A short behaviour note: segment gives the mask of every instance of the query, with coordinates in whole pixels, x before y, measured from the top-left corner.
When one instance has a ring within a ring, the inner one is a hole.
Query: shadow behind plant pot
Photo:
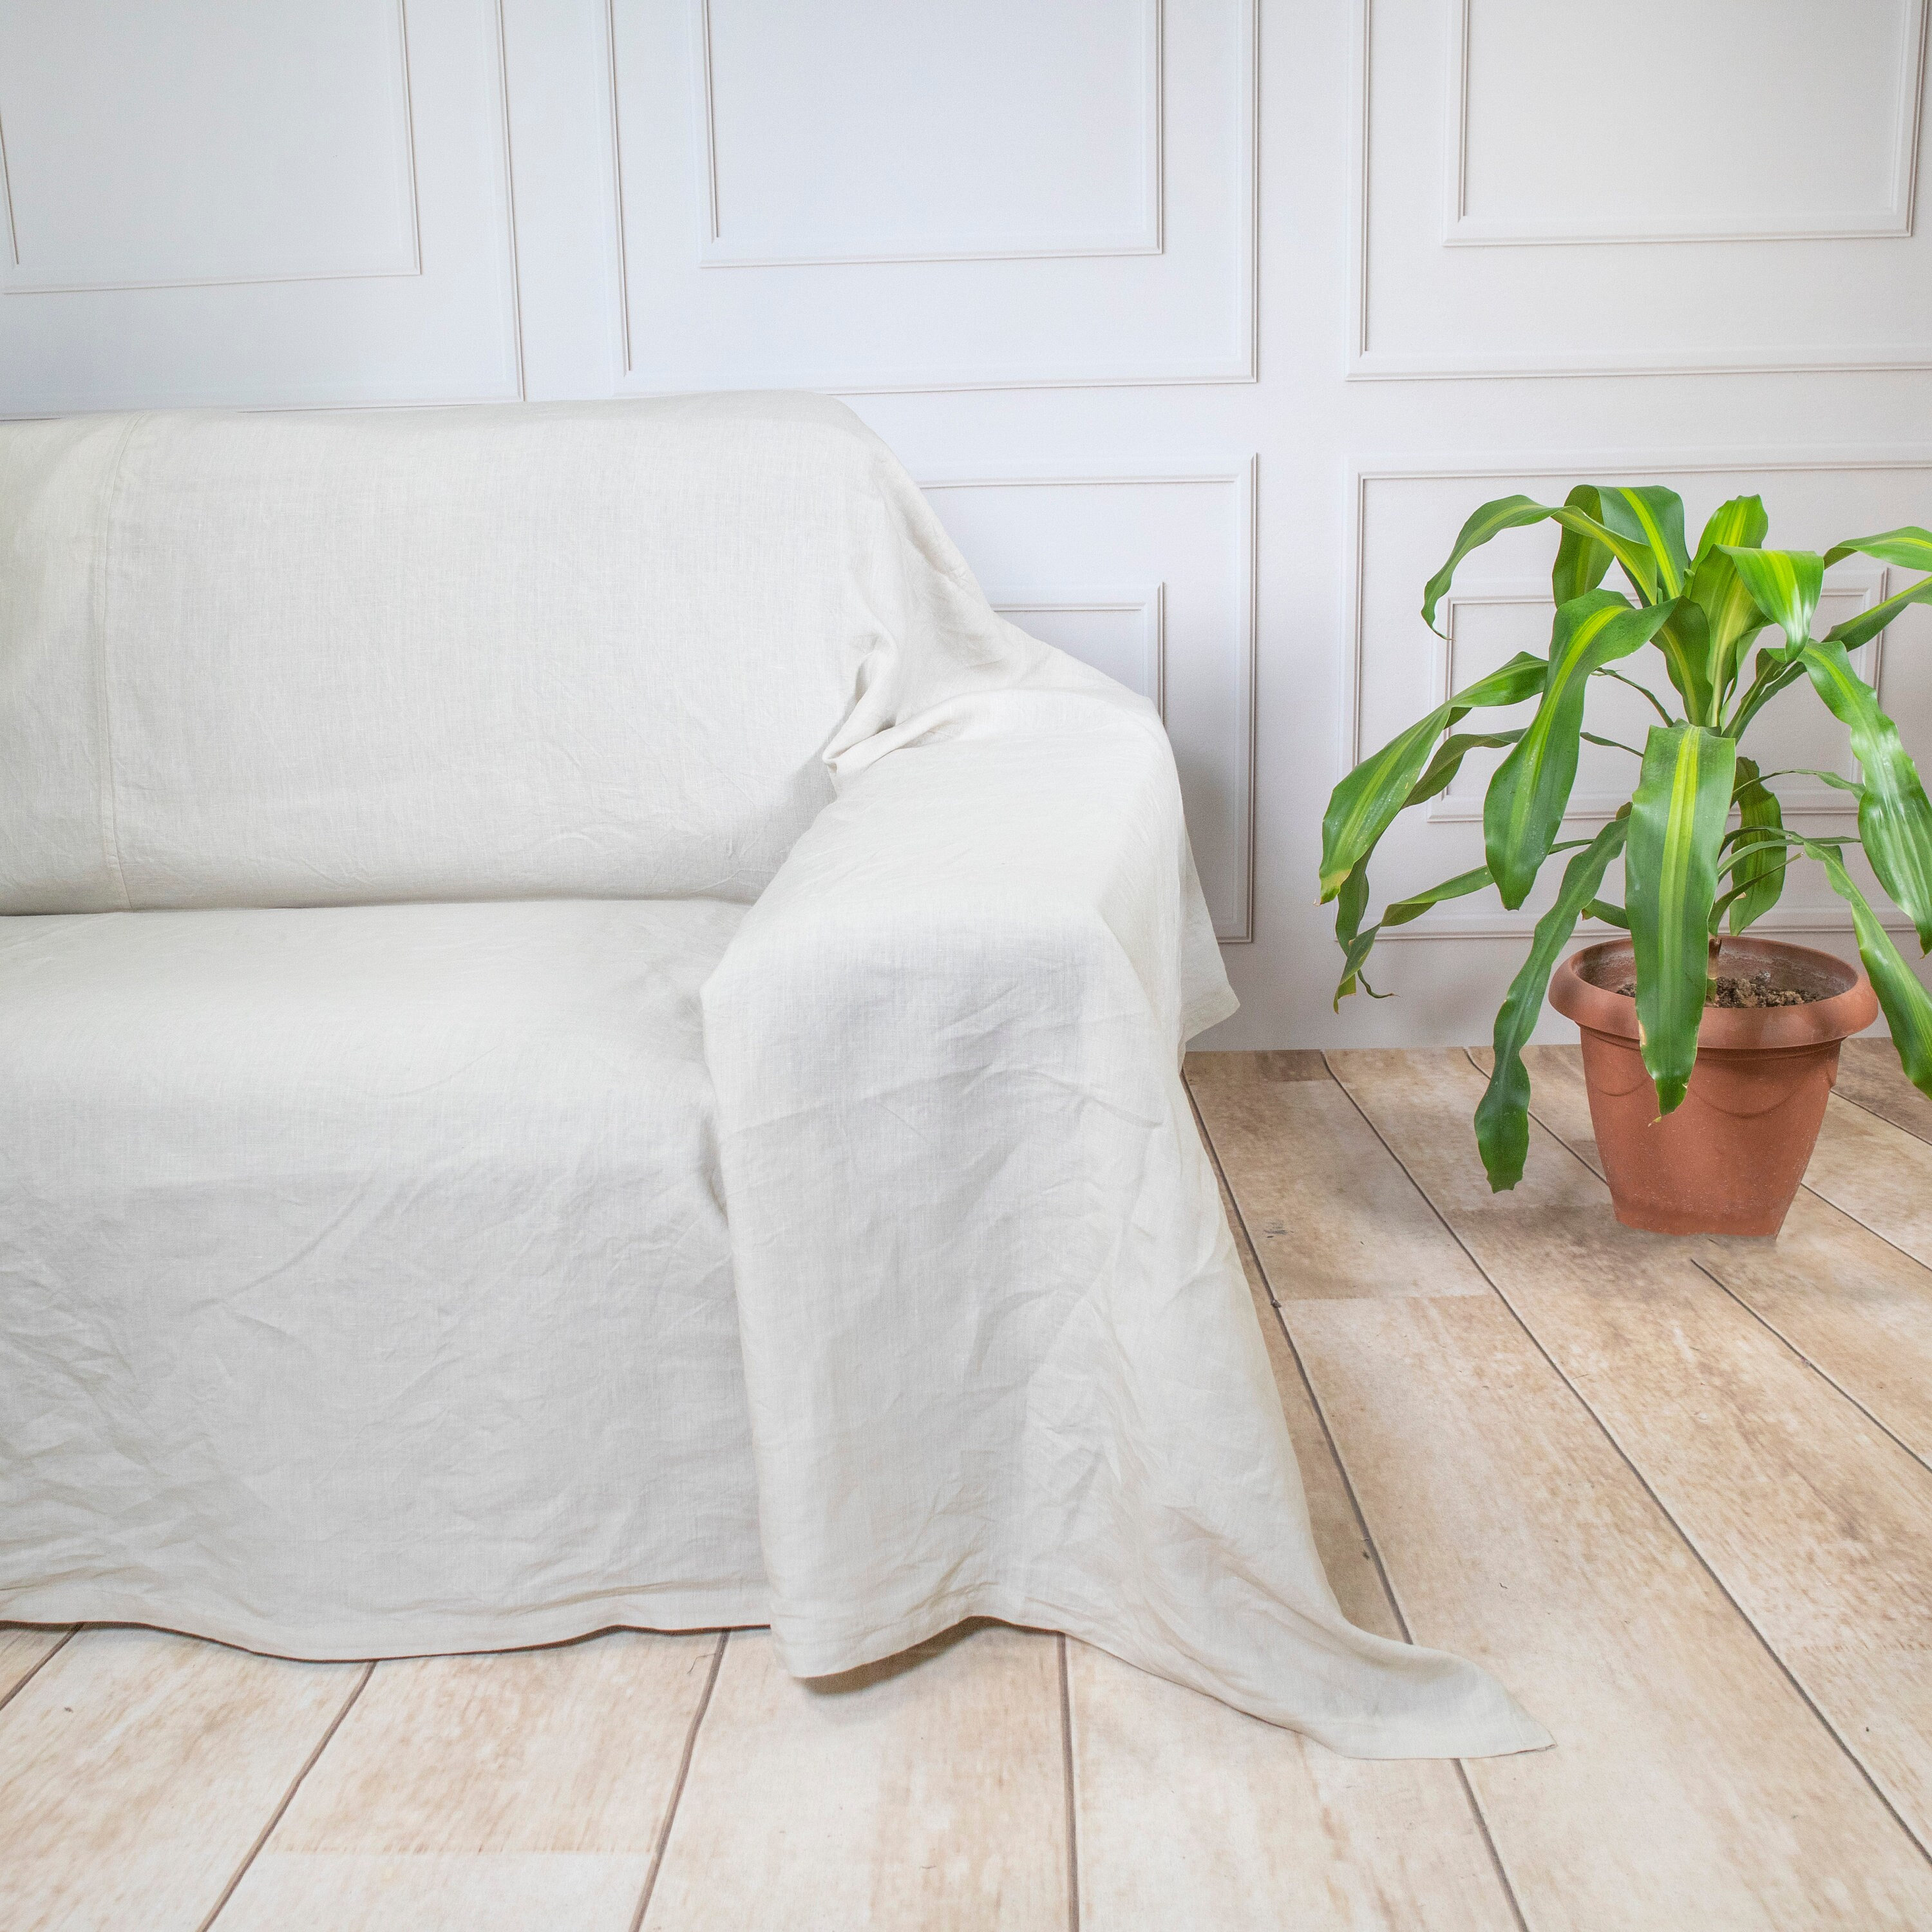
[[[1879,1012],[1876,995],[1862,970],[1822,951],[1748,936],[1725,938],[1712,971],[1748,975],[1769,968],[1774,982],[1822,995],[1802,1005],[1751,1010],[1706,1008],[1700,1028],[1697,1061],[1684,1103],[1660,1120],[1654,1086],[1640,1057],[1635,998],[1613,989],[1634,978],[1634,950],[1628,938],[1598,944],[1565,959],[1552,976],[1550,998],[1557,1010],[1578,1022],[1593,1126],[1617,1220],[1632,1228],[1668,1233],[1769,1236],[1778,1233],[1811,1155],[1838,1070],[1840,1042],[1870,1024]]]

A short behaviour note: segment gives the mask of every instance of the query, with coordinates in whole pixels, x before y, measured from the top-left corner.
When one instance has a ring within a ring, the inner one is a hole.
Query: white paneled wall
[[[1779,539],[1802,545],[1932,516],[1932,238],[1920,216],[1927,0],[0,0],[0,412],[18,415],[146,405],[353,406],[798,385],[844,394],[901,451],[1002,610],[1155,700],[1174,740],[1204,880],[1245,1006],[1220,1044],[1480,1038],[1525,920],[1469,902],[1403,932],[1377,982],[1402,997],[1330,1016],[1331,945],[1312,886],[1320,806],[1341,767],[1460,680],[1547,634],[1546,538],[1519,532],[1471,560],[1437,640],[1416,615],[1420,586],[1475,502],[1517,488],[1558,496],[1581,476],[1670,482],[1696,515],[1737,490],[1762,488]],[[1474,862],[1482,773],[1470,772],[1391,841],[1378,885],[1399,890]],[[1915,612],[1865,655],[1909,741],[1932,758],[1932,613]],[[1791,697],[1766,748],[1783,763],[1848,770],[1841,734]],[[1838,911],[1808,880],[1777,916],[1784,930],[1844,943]],[[1600,819],[1621,777],[1618,753],[1590,751],[1578,778],[1576,822]],[[1858,562],[1834,572],[1827,616],[1886,594],[1885,572]],[[1842,796],[1814,781],[1798,797],[1808,824],[1842,826]]]

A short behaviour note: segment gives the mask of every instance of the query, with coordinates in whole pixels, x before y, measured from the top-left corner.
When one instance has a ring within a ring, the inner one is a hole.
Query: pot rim
[[[1838,975],[1851,974],[1851,982],[1841,992],[1804,1005],[1762,1009],[1706,1008],[1697,1036],[1700,1052],[1773,1050],[1820,1046],[1839,1041],[1870,1027],[1879,1014],[1877,998],[1864,972],[1835,955],[1776,939],[1744,934],[1751,944]],[[1627,937],[1588,945],[1565,958],[1553,974],[1548,997],[1555,1009],[1588,1030],[1634,1042],[1640,1037],[1634,996],[1612,992],[1585,977],[1585,969],[1604,957],[1631,946]]]

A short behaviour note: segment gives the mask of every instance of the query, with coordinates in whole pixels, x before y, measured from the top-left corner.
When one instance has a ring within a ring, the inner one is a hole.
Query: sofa
[[[617,1624],[674,1629],[768,1623],[794,1673],[842,1672],[976,1616],[1057,1629],[1355,1756],[1480,1755],[1547,1742],[1492,1678],[1464,1661],[1353,1629],[1322,1574],[1262,1338],[1178,1072],[1184,1041],[1234,1007],[1193,872],[1169,747],[1148,704],[997,616],[915,487],[854,415],[826,398],[755,394],[641,402],[310,412],[167,412],[0,424],[0,1618],[151,1624],[296,1658],[356,1658],[547,1644]]]

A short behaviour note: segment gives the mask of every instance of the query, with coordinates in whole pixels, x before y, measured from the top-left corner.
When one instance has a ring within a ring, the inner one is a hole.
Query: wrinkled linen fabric
[[[146,912],[0,920],[0,1618],[156,1623],[281,1654],[346,1658],[546,1643],[616,1624],[693,1628],[766,1621],[755,1487],[697,994],[746,909],[697,900]]]
[[[999,619],[904,472],[847,410],[822,398],[743,397],[320,417],[154,416],[0,429],[0,1133],[19,1149],[3,1184],[0,1615],[158,1622],[296,1654],[363,1656],[546,1640],[623,1622],[675,1628],[770,1619],[790,1668],[808,1676],[856,1667],[975,1614],[1056,1627],[1354,1756],[1483,1755],[1548,1742],[1483,1671],[1351,1628],[1322,1575],[1263,1342],[1178,1071],[1184,1040],[1234,1008],[1189,854],[1171,752],[1150,706]]]

